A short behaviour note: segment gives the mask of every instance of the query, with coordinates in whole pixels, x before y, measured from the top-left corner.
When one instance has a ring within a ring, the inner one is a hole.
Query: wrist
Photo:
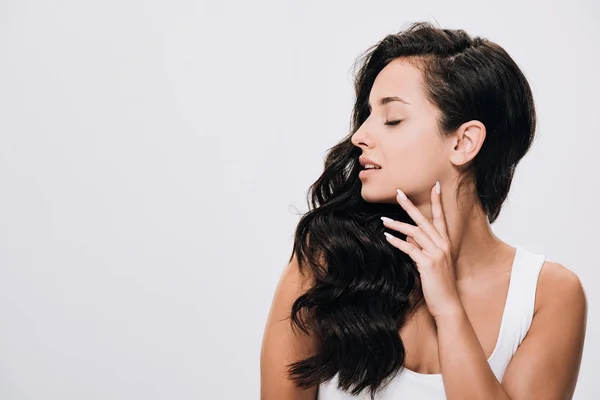
[[[437,325],[442,324],[448,321],[454,322],[463,318],[466,318],[466,312],[461,302],[459,301],[448,305],[442,310],[434,316],[434,319]]]

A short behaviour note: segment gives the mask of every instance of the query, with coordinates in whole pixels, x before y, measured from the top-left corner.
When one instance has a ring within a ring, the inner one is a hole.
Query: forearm
[[[441,368],[446,394],[448,400],[469,400],[473,399],[510,400],[510,398],[504,390],[491,370],[479,341],[462,305],[458,305],[452,313],[436,319],[438,339],[438,349]]]

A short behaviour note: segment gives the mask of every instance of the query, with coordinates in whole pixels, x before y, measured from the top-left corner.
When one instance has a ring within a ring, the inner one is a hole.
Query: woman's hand
[[[407,242],[384,231],[385,236],[392,245],[409,255],[415,262],[421,277],[422,290],[429,311],[436,320],[458,311],[462,306],[457,290],[455,273],[451,253],[451,246],[448,234],[445,217],[441,202],[440,186],[438,181],[431,191],[433,225],[405,195],[402,191],[398,189],[397,201],[417,224],[417,226],[383,217],[384,224],[387,228],[401,232],[407,235]]]

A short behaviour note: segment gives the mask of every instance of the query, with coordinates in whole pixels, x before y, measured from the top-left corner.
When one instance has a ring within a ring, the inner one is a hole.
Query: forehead
[[[421,103],[424,99],[424,94],[422,90],[422,76],[420,71],[404,58],[397,58],[389,63],[380,71],[375,80],[369,96],[369,103],[373,106],[377,104],[379,98],[390,96],[399,96],[403,98],[413,105]],[[402,104],[399,102],[393,102],[396,104]]]

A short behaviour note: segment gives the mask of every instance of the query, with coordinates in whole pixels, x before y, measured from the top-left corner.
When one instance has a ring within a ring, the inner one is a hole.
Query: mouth
[[[378,167],[374,168],[365,168],[360,171],[359,176],[360,177],[368,176],[381,169],[381,167]]]
[[[359,174],[360,175],[369,175],[373,172],[381,169],[382,167],[380,165],[376,164],[376,161],[368,158],[364,155],[361,155],[358,160],[362,169]]]

